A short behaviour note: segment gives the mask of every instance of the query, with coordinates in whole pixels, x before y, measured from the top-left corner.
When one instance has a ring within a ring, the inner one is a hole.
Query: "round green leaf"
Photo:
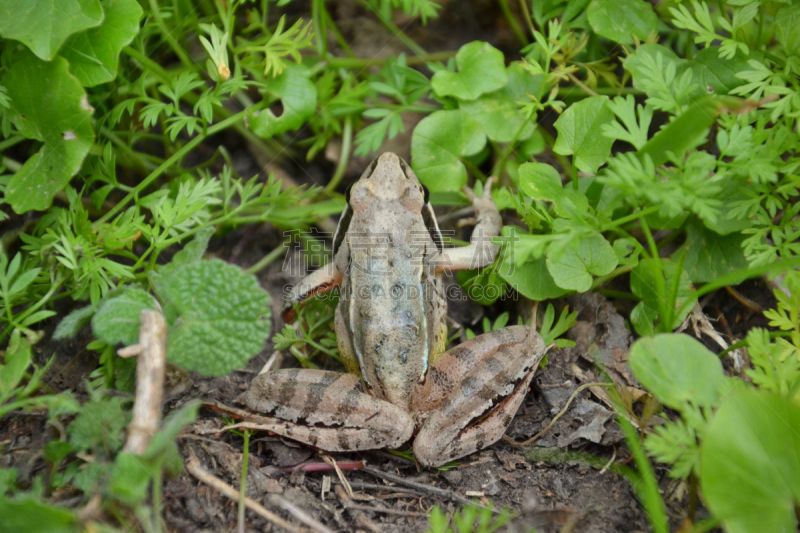
[[[602,135],[602,126],[615,120],[614,114],[607,105],[607,96],[594,96],[580,101],[568,107],[556,121],[554,125],[559,134],[553,148],[556,153],[573,156],[573,164],[581,171],[592,174],[596,173],[599,167],[604,164],[610,155],[613,139]]]
[[[686,244],[676,251],[671,257],[675,262],[688,246],[684,262],[684,269],[690,275],[693,282],[709,282],[727,274],[745,269],[748,265],[741,245],[747,236],[740,233],[732,233],[728,235],[721,235],[705,227],[703,223],[697,220],[693,220],[688,224],[687,231]]]
[[[317,88],[308,78],[309,72],[306,67],[298,65],[287,65],[281,74],[267,84],[267,93],[279,98],[283,107],[283,112],[279,117],[275,116],[270,109],[255,112],[250,118],[250,126],[254,133],[261,137],[266,138],[291,130],[300,128],[315,111],[317,103]]]
[[[537,125],[532,121],[527,121],[512,98],[511,93],[507,88],[482,96],[475,100],[460,103],[459,108],[464,111],[481,124],[488,138],[497,142],[510,142],[515,139],[524,140],[531,136]]]
[[[102,303],[92,318],[92,328],[95,336],[109,344],[113,345],[120,343],[127,345],[137,344],[140,324],[140,311],[150,309],[156,309],[154,298],[149,293],[139,288],[133,287],[122,290],[120,294],[110,298]]]
[[[657,30],[658,19],[650,4],[642,0],[592,0],[587,10],[588,20],[594,32],[602,36],[622,44],[633,44],[635,35],[641,41],[646,40],[649,35]]]
[[[708,430],[701,448],[701,487],[707,504],[714,516],[721,519],[727,533],[796,532],[798,527],[796,512],[800,499],[800,407],[786,398],[770,393],[747,390],[731,396],[718,410]]]
[[[99,0],[2,0],[0,4],[0,36],[20,41],[42,60],[48,61],[52,59],[69,35],[100,24],[103,19],[103,12]]]
[[[483,94],[497,90],[505,86],[508,80],[508,76],[504,62],[504,56],[501,52],[486,42],[474,41],[461,47],[456,55],[455,60],[459,71],[455,73],[445,70],[441,70],[435,73],[432,79],[432,87],[439,96],[453,96],[462,100],[474,100]]]
[[[50,62],[44,62],[26,51],[23,58],[11,67],[4,80],[12,106],[12,119],[22,135],[44,142],[40,150],[26,161],[11,179],[6,192],[6,200],[18,214],[32,209],[43,210],[51,205],[53,196],[64,187],[79,169],[94,140],[91,117],[93,111],[86,98],[86,94],[77,79],[69,73],[67,60],[59,57]]]
[[[685,334],[666,333],[639,339],[632,346],[629,357],[629,363],[637,379],[664,404],[679,410],[689,402],[702,406],[709,406],[717,401],[724,375],[719,358],[711,352],[697,340]]]
[[[433,113],[421,121],[414,130],[411,143],[412,166],[417,176],[432,191],[458,191],[467,181],[466,169],[460,159],[478,153],[486,143],[486,136],[480,124],[462,110],[441,110]]]
[[[744,79],[737,77],[736,74],[750,69],[747,61],[753,58],[740,52],[732,58],[726,58],[720,57],[720,46],[709,46],[699,51],[688,63],[688,67],[692,69],[693,79],[706,88],[711,87],[718,94],[727,94],[733,89],[748,82]]]
[[[216,259],[191,263],[178,271],[168,279],[166,290],[169,304],[178,310],[180,317],[168,332],[168,359],[184,368],[197,371],[205,376],[223,375],[242,366],[261,349],[270,329],[269,318],[269,298],[253,276],[245,274],[237,267]]]
[[[549,201],[554,201],[559,198],[563,191],[561,177],[556,169],[549,164],[541,163],[524,163],[519,168],[519,184],[521,191],[535,199]]]
[[[143,13],[141,8],[136,0],[103,0],[105,17],[101,25],[70,37],[64,45],[60,54],[70,62],[70,70],[78,79],[85,88],[108,82],[116,78],[120,52],[123,47],[130,43],[139,30],[139,22]]]
[[[577,249],[569,247],[559,253],[555,253],[553,247],[548,251],[546,262],[548,270],[559,287],[580,292],[584,292],[591,288],[592,280],[592,275],[604,275],[610,273],[618,264],[617,256],[613,249],[603,236],[599,234],[594,234],[581,239]]]

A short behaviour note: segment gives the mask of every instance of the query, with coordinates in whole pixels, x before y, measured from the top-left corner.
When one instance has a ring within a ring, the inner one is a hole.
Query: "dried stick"
[[[136,392],[131,423],[128,427],[128,437],[123,451],[140,455],[145,452],[153,436],[158,430],[161,417],[166,358],[166,323],[161,313],[153,310],[143,310],[140,314],[139,345],[141,349],[137,363],[137,373]]]
[[[212,487],[233,501],[238,502],[239,498],[239,493],[238,491],[210,473],[202,467],[193,452],[190,451],[190,457],[186,463],[187,471],[201,482]],[[272,523],[288,531],[295,533],[303,533],[302,530],[284,520],[284,519],[268,510],[250,498],[245,498],[245,505],[250,509]]]
[[[308,526],[320,533],[334,533],[333,531],[313,518],[305,511],[284,498],[276,494],[270,494],[268,498],[270,503],[288,512]]]
[[[374,476],[380,478],[413,488],[430,494],[434,494],[443,497],[468,505],[475,503],[461,496],[452,491],[425,484],[420,483],[408,480],[396,475],[387,473],[373,467],[366,467],[361,470]]]

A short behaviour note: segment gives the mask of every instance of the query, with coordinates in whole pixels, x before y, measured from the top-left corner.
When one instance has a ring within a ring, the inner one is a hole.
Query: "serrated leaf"
[[[150,271],[147,275],[155,287],[157,294],[161,295],[166,293],[166,287],[165,282],[176,272],[184,266],[201,260],[207,249],[209,240],[215,231],[213,227],[208,227],[200,230],[196,233],[192,241],[185,245],[184,248],[175,254],[170,262],[159,267],[157,271]]]
[[[57,340],[74,337],[78,332],[92,317],[96,310],[95,306],[90,305],[71,312],[60,321],[52,337]]]
[[[99,0],[1,0],[0,5],[0,36],[20,41],[42,60],[51,61],[63,43],[72,34],[99,25],[103,20],[103,12]]]
[[[637,340],[631,348],[629,363],[636,377],[659,401],[677,410],[683,410],[687,404],[692,403],[698,406],[711,406],[717,401],[724,376],[722,366],[718,358],[697,340],[685,334],[666,333]]]
[[[728,533],[757,533],[771,531],[795,532],[798,527],[796,510],[800,500],[800,418],[800,407],[789,399],[775,394],[750,390],[745,390],[730,397],[718,410],[709,428],[701,447],[701,485],[704,499],[714,516],[721,519]]]
[[[581,238],[577,250],[568,247],[560,253],[554,252],[552,247],[548,252],[546,261],[547,267],[556,284],[563,289],[585,292],[592,286],[592,275],[604,275],[609,273],[616,267],[618,263],[616,254],[611,246],[602,235],[594,234],[587,237]]]
[[[556,121],[554,125],[558,132],[558,136],[553,150],[562,155],[573,155],[573,164],[581,171],[592,174],[596,173],[599,167],[604,164],[610,155],[613,140],[602,135],[602,126],[611,123],[614,119],[614,115],[607,105],[607,97],[601,96],[594,96],[580,101],[568,107]]]
[[[463,111],[457,110],[441,110],[433,113],[421,121],[414,130],[411,143],[412,166],[419,179],[432,191],[458,191],[467,181],[466,168],[460,159],[478,153],[486,143],[486,136],[480,124]]]
[[[59,54],[70,62],[70,70],[78,79],[84,87],[90,87],[116,79],[120,52],[124,46],[130,43],[139,30],[139,22],[143,14],[142,10],[136,0],[101,0],[105,16],[101,25],[71,36],[64,45]]]
[[[475,41],[461,47],[456,55],[455,60],[459,71],[456,73],[445,70],[437,71],[432,78],[432,87],[439,96],[453,96],[462,100],[474,100],[483,94],[497,90],[506,85],[508,77],[502,52],[485,42]]]
[[[685,248],[689,247],[684,260],[684,268],[693,282],[710,282],[726,274],[745,269],[748,265],[741,245],[747,236],[740,233],[734,233],[724,236],[710,230],[698,221],[694,221],[689,224],[687,229],[686,244],[673,254],[672,258],[675,262]]]
[[[20,214],[33,209],[44,210],[51,205],[53,196],[64,187],[79,169],[94,140],[91,120],[92,112],[80,83],[69,73],[67,60],[59,57],[50,62],[45,62],[26,52],[23,58],[10,68],[4,80],[12,105],[14,122],[22,135],[44,143],[40,150],[26,161],[12,177],[6,189],[6,200],[16,212]]]
[[[76,451],[91,451],[112,456],[114,452],[121,448],[123,443],[122,432],[129,420],[129,413],[123,406],[130,401],[123,398],[105,397],[101,399],[95,399],[85,403],[76,419],[69,425],[68,430],[69,439]]]
[[[53,440],[46,443],[44,447],[44,459],[52,463],[56,463],[62,460],[72,451],[72,447],[69,442],[56,440]]]
[[[782,7],[775,15],[775,25],[776,29],[775,33],[778,40],[785,47],[786,51],[796,54],[800,54],[800,4],[795,2],[790,5]]]
[[[642,0],[592,0],[587,9],[588,20],[594,32],[617,43],[626,44],[633,44],[635,36],[641,41],[645,41],[651,33],[656,32],[658,19],[650,4]]]
[[[277,118],[269,108],[255,113],[250,117],[250,127],[255,134],[265,138],[271,137],[287,131],[300,128],[309,117],[314,113],[317,103],[317,88],[308,78],[309,72],[306,67],[297,65],[287,65],[281,74],[267,84],[267,93],[279,98],[283,107],[283,113]]]
[[[150,309],[156,309],[156,302],[150,294],[140,288],[132,287],[123,289],[120,293],[109,298],[100,305],[92,319],[93,332],[98,338],[111,345],[122,343],[126,345],[132,345],[137,343],[140,324],[140,311]]]
[[[243,273],[239,268],[215,259],[189,264],[177,272],[167,281],[166,299],[180,313],[180,318],[168,332],[168,354],[169,360],[188,370],[195,370],[206,376],[223,375],[243,365],[262,348],[270,329],[268,295],[259,285],[255,277]]]

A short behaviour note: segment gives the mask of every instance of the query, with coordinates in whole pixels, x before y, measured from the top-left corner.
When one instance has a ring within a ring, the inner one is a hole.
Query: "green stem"
[[[289,241],[285,241],[279,246],[278,246],[249,268],[248,268],[243,271],[248,274],[256,274],[265,268],[277,259],[287,248],[286,243]]]
[[[162,475],[162,465],[159,463],[156,467],[153,476],[152,501],[153,511],[153,530],[157,533],[161,533],[161,507]]]
[[[369,10],[374,12],[377,16],[382,25],[395,35],[404,45],[417,55],[423,55],[427,52],[413,40],[406,35],[387,17],[385,17],[380,13],[372,8],[365,0],[361,0],[361,4]]]
[[[238,531],[241,533],[245,533],[245,511],[246,507],[245,502],[246,496],[247,476],[248,468],[249,450],[250,430],[244,430],[243,435],[244,440],[243,447],[243,453],[242,466],[240,480],[239,498],[238,505]]]
[[[340,157],[335,173],[324,189],[324,193],[329,194],[335,191],[341,180],[344,176],[349,162],[352,145],[353,134],[352,127],[352,117],[349,115],[345,117],[344,124]]]
[[[661,318],[658,330],[667,331],[663,328],[671,328],[671,324],[667,324],[666,320],[669,315],[666,303],[666,289],[662,266],[658,248],[653,237],[646,219],[643,215],[640,219],[641,226],[647,240],[650,251],[653,261],[656,290],[658,302],[659,314]]]
[[[660,208],[660,206],[652,206],[645,209],[631,214],[627,216],[620,218],[610,223],[610,224],[605,227],[609,229],[622,226],[627,223],[637,219],[644,216],[657,212]]]
[[[529,115],[519,128],[498,162],[493,168],[498,169],[496,174],[494,170],[491,172],[501,180],[504,173],[506,164],[509,156],[513,153],[514,148],[518,140],[524,129],[537,114],[535,113],[530,113]]]
[[[17,324],[22,323],[24,320],[35,312],[48,302],[53,295],[60,287],[64,280],[64,278],[57,278],[56,281],[52,282],[49,290],[37,303],[27,308],[21,313],[15,317],[15,321],[9,323],[0,336],[0,341],[1,343]]]
[[[536,29],[533,24],[533,20],[530,12],[528,8],[528,0],[520,0],[519,2],[521,10],[522,10],[525,21],[532,36],[536,31]]]
[[[523,47],[529,44],[523,31],[519,25],[509,7],[507,0],[499,0],[500,7],[512,31],[519,42]]]
[[[635,96],[641,96],[645,95],[644,91],[631,87],[614,88],[612,87],[599,87],[592,89],[592,92],[598,95],[615,96],[624,96],[629,94]],[[570,99],[580,99],[585,98],[587,94],[586,90],[580,87],[569,87],[565,88],[559,88],[558,97],[565,100]]]
[[[327,9],[325,7],[323,1],[322,8],[322,14],[324,15],[326,27],[332,31],[337,42],[342,49],[348,56],[352,57],[355,55],[336,25]]]
[[[241,121],[245,115],[249,110],[244,110],[212,126],[203,134],[199,134],[192,139],[154,170],[145,178],[127,195],[109,211],[92,225],[95,226],[108,220],[114,216],[157,178],[173,165],[178,163],[182,158],[205,139]]]
[[[629,272],[633,270],[633,266],[628,265],[624,265],[618,267],[608,274],[604,276],[597,277],[593,282],[590,290],[596,290],[608,281],[618,276]]]
[[[374,59],[354,57],[338,57],[330,55],[324,59],[329,65],[337,68],[356,69],[363,69],[372,66],[383,66],[390,58],[374,58]],[[406,57],[406,64],[409,66],[420,65],[428,62],[441,61],[445,61],[455,56],[456,51],[444,51],[442,52],[425,53],[418,55],[414,55]]]
[[[23,164],[15,160],[5,156],[2,156],[2,165],[8,169],[16,173],[22,168]]]
[[[578,180],[579,178],[578,174],[578,170],[573,159],[571,166],[571,178],[574,192],[579,192],[579,184]]]
[[[322,13],[324,9],[324,0],[312,0],[312,24],[315,37],[315,42],[318,56],[323,59],[327,54],[327,32],[325,26],[325,19]]]
[[[161,32],[161,33],[173,51],[178,57],[185,67],[192,71],[196,71],[197,67],[183,48],[172,35],[169,29],[165,25],[159,9],[157,0],[149,0],[152,15]]]
[[[12,147],[20,142],[24,141],[26,139],[21,136],[12,136],[7,139],[0,142],[0,152],[4,151],[7,149]]]

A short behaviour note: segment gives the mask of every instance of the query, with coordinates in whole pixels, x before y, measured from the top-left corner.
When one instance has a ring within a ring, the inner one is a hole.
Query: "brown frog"
[[[270,422],[259,427],[328,451],[352,451],[401,446],[414,436],[413,453],[422,465],[434,467],[480,450],[501,438],[526,394],[546,347],[538,332],[525,326],[512,326],[486,333],[447,351],[446,302],[441,272],[482,267],[492,263],[499,249],[490,239],[499,234],[503,222],[489,193],[493,180],[488,181],[481,197],[464,188],[475,209],[475,227],[470,245],[459,248],[445,248],[426,190],[406,162],[393,153],[384,153],[370,165],[351,189],[333,243],[334,260],[305,278],[292,289],[291,302],[300,302],[313,295],[340,286],[340,300],[334,317],[339,351],[349,373],[304,369],[271,371],[255,377],[243,399],[248,407],[267,416]]]

